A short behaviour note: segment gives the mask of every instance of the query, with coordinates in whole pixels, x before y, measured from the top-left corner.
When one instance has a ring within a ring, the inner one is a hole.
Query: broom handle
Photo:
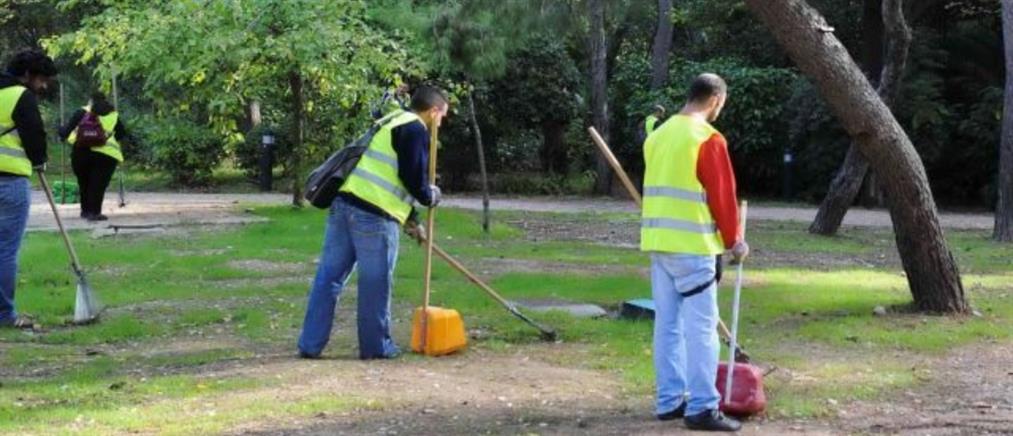
[[[642,197],[636,189],[626,173],[604,140],[593,126],[588,128],[590,134],[595,143],[623,184],[631,197],[638,207],[642,207]]]
[[[737,273],[733,300],[732,313],[732,322],[729,354],[727,366],[724,399],[724,404],[730,404],[733,384],[733,377],[735,365],[735,355],[734,351],[738,345],[737,339],[742,281],[744,258],[737,263]],[[742,201],[740,208],[740,222],[743,240],[745,239],[746,223],[748,209],[748,205],[746,201]]]
[[[72,261],[72,266],[74,269],[76,274],[80,275],[82,270],[81,269],[79,259],[66,231],[62,222],[60,215],[56,206],[54,198],[47,180],[43,171],[37,171],[38,177],[54,214],[54,217]]]
[[[420,341],[423,352],[425,352],[427,335],[428,335],[428,308],[430,303],[432,270],[432,262],[434,231],[435,207],[430,206],[428,210],[426,236],[425,268],[424,275],[424,293],[423,308],[421,324],[421,336]],[[431,127],[429,153],[429,180],[430,184],[435,184],[436,174],[438,128],[438,124],[434,121]]]
[[[625,186],[630,196],[639,207],[642,207],[642,198],[638,191],[637,191],[619,162],[611,151],[609,147],[594,127],[592,125],[588,130],[593,140],[599,149]],[[724,337],[730,339],[732,335],[728,328],[720,318],[718,321],[718,330]],[[733,351],[736,348],[732,347]]]

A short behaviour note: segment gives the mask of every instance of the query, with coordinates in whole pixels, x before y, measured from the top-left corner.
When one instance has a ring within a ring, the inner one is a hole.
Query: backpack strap
[[[5,130],[1,133],[0,132],[0,137],[5,136],[10,133],[17,129],[17,126],[15,125],[10,128]]]

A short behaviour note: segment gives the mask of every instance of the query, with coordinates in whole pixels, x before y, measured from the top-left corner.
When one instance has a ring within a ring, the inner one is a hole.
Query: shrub
[[[149,156],[152,167],[168,172],[175,184],[193,187],[206,185],[210,183],[213,171],[219,166],[225,154],[224,140],[209,128],[186,119],[174,118],[150,118],[140,124],[144,126],[138,132],[144,145],[143,152]]]

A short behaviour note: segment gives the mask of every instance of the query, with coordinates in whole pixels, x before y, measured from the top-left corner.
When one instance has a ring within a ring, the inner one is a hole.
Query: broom
[[[51,189],[43,171],[37,171],[38,177],[54,214],[55,219],[71,259],[71,266],[77,278],[76,298],[73,323],[78,324],[86,324],[97,320],[102,310],[101,305],[88,283],[74,248],[64,227],[54,200]]]

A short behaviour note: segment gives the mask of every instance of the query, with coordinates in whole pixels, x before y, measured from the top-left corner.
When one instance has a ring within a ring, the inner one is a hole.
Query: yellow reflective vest
[[[415,113],[399,110],[381,119],[383,126],[377,131],[363,155],[340,189],[340,192],[350,193],[382,210],[403,225],[412,211],[413,198],[398,176],[398,159],[392,143],[392,130],[397,127],[415,122],[423,122]]]
[[[647,140],[644,145],[645,171],[641,230],[641,251],[707,255],[715,255],[724,252],[724,245],[708,206],[704,187],[697,177],[697,164],[701,145],[718,132],[708,122],[692,117],[677,115],[662,124]]]
[[[13,113],[18,102],[23,94],[28,89],[23,86],[10,86],[0,90],[0,133],[13,129],[0,137],[0,172],[31,177],[32,171],[32,165],[25,152],[17,129],[13,120]]]
[[[118,111],[113,111],[108,114],[99,117],[99,121],[103,129],[106,133],[107,140],[105,145],[98,147],[91,147],[92,151],[106,155],[120,162],[124,160],[121,147],[115,137],[115,127],[118,122]],[[77,134],[77,128],[68,136],[68,142],[73,145],[76,142]],[[90,112],[91,108],[87,106],[83,108],[86,112]]]

